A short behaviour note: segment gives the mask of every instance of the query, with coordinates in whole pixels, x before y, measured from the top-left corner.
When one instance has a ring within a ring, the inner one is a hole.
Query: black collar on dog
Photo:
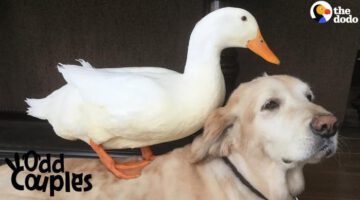
[[[259,197],[265,200],[268,200],[264,195],[248,182],[241,173],[240,173],[229,159],[228,157],[222,157],[222,158],[225,163],[232,171],[241,182],[247,187],[255,194]]]
[[[234,165],[229,159],[228,157],[222,157],[222,158],[225,163],[232,171],[241,182],[247,187],[255,194],[260,198],[264,200],[268,200],[264,195],[248,182],[244,176],[238,171]],[[299,200],[298,197],[293,197],[294,200]]]

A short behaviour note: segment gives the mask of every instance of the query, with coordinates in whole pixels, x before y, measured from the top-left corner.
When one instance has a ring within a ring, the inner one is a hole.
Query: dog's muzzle
[[[337,119],[334,115],[328,114],[324,115],[318,115],[313,118],[310,124],[311,131],[316,135],[326,139],[327,138],[333,137],[337,132],[339,127],[339,124]]]
[[[339,128],[339,124],[337,119],[334,115],[330,114],[324,114],[322,115],[316,115],[312,120],[310,124],[310,128],[312,132],[318,139],[319,143],[316,151],[319,157],[317,158],[328,157],[329,157],[335,153],[336,149],[336,143],[333,141],[337,139],[334,137],[337,133]]]

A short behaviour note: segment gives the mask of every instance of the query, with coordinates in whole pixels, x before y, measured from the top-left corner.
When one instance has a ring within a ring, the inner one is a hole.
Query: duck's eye
[[[261,111],[268,110],[268,111],[272,111],[278,108],[279,108],[280,104],[280,101],[277,99],[270,99],[268,100],[267,100],[263,106],[262,105]]]
[[[246,21],[247,19],[247,17],[246,16],[242,16],[241,19],[242,21]]]
[[[313,96],[310,94],[306,94],[306,98],[310,101],[314,100],[313,99]]]

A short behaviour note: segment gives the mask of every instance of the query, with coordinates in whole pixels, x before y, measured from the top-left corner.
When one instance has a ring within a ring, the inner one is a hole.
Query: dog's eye
[[[279,108],[280,105],[279,100],[275,99],[271,99],[267,101],[266,102],[262,107],[261,110],[264,111],[262,110],[267,110],[271,111],[276,109]]]
[[[306,97],[310,102],[313,101],[313,96],[310,94],[306,94]]]

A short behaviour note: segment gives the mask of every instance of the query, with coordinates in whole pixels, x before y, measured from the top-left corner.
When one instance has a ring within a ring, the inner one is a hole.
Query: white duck
[[[140,175],[141,169],[149,163],[152,158],[151,150],[142,147],[143,160],[138,162],[117,164],[103,149],[137,148],[179,139],[194,133],[201,128],[206,118],[210,112],[223,103],[225,92],[224,80],[220,65],[220,52],[227,47],[247,47],[271,63],[279,64],[279,61],[267,46],[261,35],[255,18],[248,11],[238,8],[222,8],[207,15],[197,23],[191,35],[189,45],[184,74],[163,68],[153,67],[112,68],[96,69],[83,60],[78,60],[83,66],[59,64],[59,69],[67,83],[62,87],[43,99],[27,99],[28,109],[28,114],[35,117],[48,120],[58,136],[71,140],[80,139],[90,144],[93,149],[97,152],[102,162],[112,173],[121,178],[134,178]]]

